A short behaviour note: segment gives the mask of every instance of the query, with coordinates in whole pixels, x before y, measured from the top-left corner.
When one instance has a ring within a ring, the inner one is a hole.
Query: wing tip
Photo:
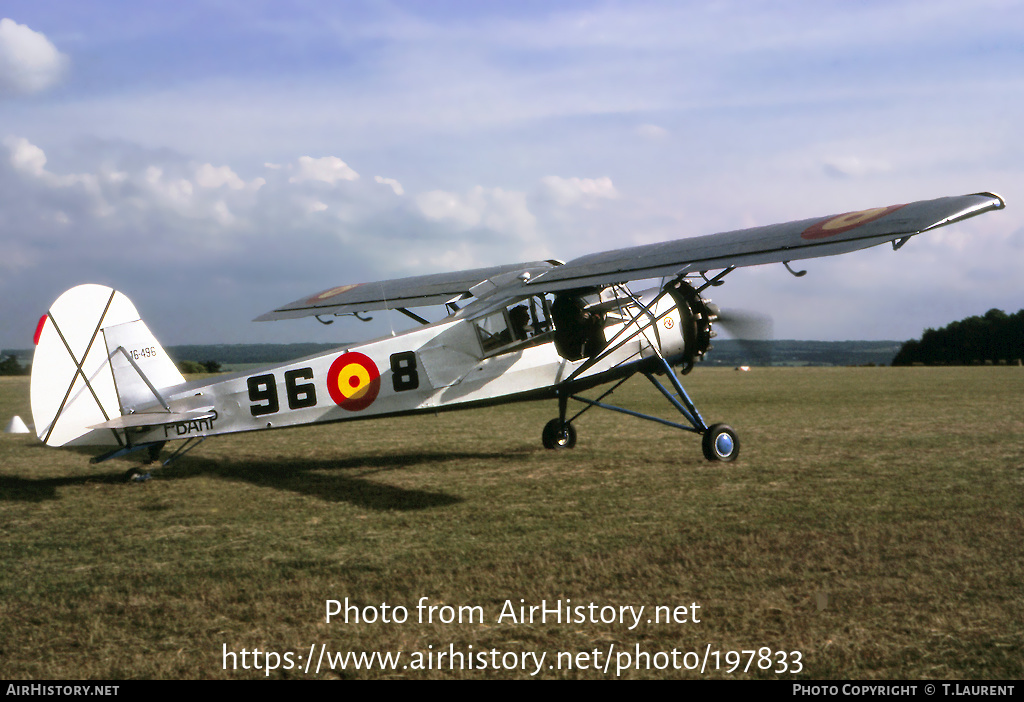
[[[1004,198],[995,192],[989,191],[982,192],[976,193],[972,195],[983,197],[989,197],[994,199],[998,202],[992,208],[997,210],[1005,208],[1006,204]]]

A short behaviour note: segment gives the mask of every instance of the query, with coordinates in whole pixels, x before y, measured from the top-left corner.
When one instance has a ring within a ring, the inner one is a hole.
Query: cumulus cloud
[[[44,150],[24,138],[7,137],[3,142],[9,151],[9,162],[15,171],[45,185],[47,188],[74,189],[80,191],[93,201],[93,206],[98,213],[108,210],[101,193],[101,180],[114,183],[124,176],[120,173],[107,171],[98,174],[74,174],[58,175],[46,169],[47,159]]]
[[[881,160],[871,159],[864,159],[854,156],[836,157],[825,159],[823,166],[824,171],[830,176],[843,178],[856,177],[861,177],[889,171],[891,167],[889,163]]]
[[[24,138],[10,138],[3,140],[8,152],[8,161],[14,172],[21,177],[21,185],[34,184],[34,198],[49,204],[54,210],[37,212],[37,216],[64,224],[81,222],[93,217],[110,218],[110,226],[123,225],[145,213],[163,212],[195,220],[206,220],[220,227],[232,226],[237,220],[229,204],[220,193],[224,191],[240,193],[257,190],[265,184],[264,178],[257,178],[247,183],[228,166],[217,167],[207,164],[189,168],[175,163],[151,164],[125,171],[107,165],[85,173],[55,173],[47,168],[47,157],[43,149]],[[240,205],[250,205],[239,200]]]
[[[8,18],[2,18],[0,22],[0,95],[30,94],[43,91],[51,87],[59,81],[68,63],[67,57],[60,53],[44,34],[35,31]]]
[[[232,170],[227,166],[215,167],[211,164],[203,164],[196,169],[196,183],[202,187],[211,188],[217,188],[225,186],[231,189],[238,190],[245,187],[244,181]]]
[[[304,156],[299,158],[295,168],[296,174],[289,179],[291,183],[299,183],[307,181],[319,181],[333,184],[339,181],[356,181],[360,175],[339,158],[332,156],[317,158]]]
[[[669,133],[668,130],[660,126],[652,124],[644,124],[637,127],[636,132],[639,136],[654,140],[658,140],[667,137]]]
[[[39,178],[47,174],[45,167],[47,160],[44,151],[24,138],[9,138],[4,140],[10,151],[10,163],[17,170]]]
[[[169,176],[165,177],[164,169],[154,165],[146,169],[144,175],[144,181],[149,187],[149,192],[154,195],[156,200],[164,204],[184,212],[187,207],[192,204],[192,197],[195,191],[192,182],[184,178]]]
[[[551,175],[540,179],[543,192],[558,204],[564,206],[590,202],[601,199],[614,199],[618,197],[618,193],[610,178],[606,177],[591,179],[573,177],[569,179]]]
[[[431,220],[452,222],[465,229],[483,227],[497,232],[513,234],[523,237],[533,236],[536,228],[536,218],[529,210],[525,193],[495,188],[476,186],[463,195],[439,190],[425,193],[416,198],[417,205],[424,216]]]
[[[167,152],[131,150],[120,155],[95,154],[97,166],[78,173],[53,172],[43,149],[25,138],[6,138],[6,154],[0,152],[0,190],[6,189],[0,209],[24,224],[0,230],[0,244],[26,240],[28,248],[9,260],[24,260],[40,247],[65,249],[67,257],[76,258],[65,242],[91,240],[94,251],[128,252],[122,242],[143,240],[155,251],[174,244],[173,258],[186,252],[221,255],[228,251],[246,251],[246,260],[309,236],[332,242],[327,247],[345,246],[346,260],[380,268],[382,275],[423,272],[420,266],[458,259],[461,267],[487,264],[527,254],[543,257],[537,238],[538,224],[525,192],[478,186],[463,192],[432,191],[410,198],[397,179],[378,176],[365,183],[340,158],[302,159],[263,172],[265,177],[249,177],[228,165],[190,162]],[[309,185],[354,180],[350,187],[310,189]],[[464,241],[467,229],[484,234]],[[51,243],[43,244],[42,224]],[[288,263],[274,258],[276,268]]]
[[[401,196],[405,193],[403,186],[395,179],[379,176],[375,176],[375,182],[391,187],[395,194]]]
[[[482,193],[472,193],[465,197],[449,192],[436,190],[417,195],[416,202],[421,212],[429,219],[437,221],[446,220],[452,221],[465,228],[475,226],[480,223],[484,206]]]
[[[318,212],[322,212],[328,210],[328,205],[325,203],[319,200],[311,198],[307,200],[302,200],[306,212],[310,214]]]

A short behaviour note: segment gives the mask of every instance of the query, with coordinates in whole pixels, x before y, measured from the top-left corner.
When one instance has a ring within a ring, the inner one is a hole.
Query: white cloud
[[[9,152],[8,161],[16,173],[21,175],[23,184],[35,183],[41,196],[47,201],[56,196],[60,202],[71,202],[72,214],[61,210],[38,213],[59,223],[80,222],[91,216],[111,219],[109,226],[124,225],[140,213],[171,213],[193,220],[206,220],[220,227],[234,226],[239,221],[232,211],[232,207],[252,208],[253,200],[246,194],[258,191],[267,182],[261,177],[247,183],[228,166],[215,167],[208,163],[187,170],[173,164],[151,164],[137,168],[130,172],[103,165],[95,172],[60,174],[46,169],[47,157],[44,150],[24,138],[12,138],[3,140]],[[221,194],[226,190],[235,201],[230,204]]]
[[[239,190],[245,187],[244,181],[228,166],[215,167],[210,163],[200,165],[196,170],[196,183],[202,187],[209,188],[218,188],[224,186],[234,190]]]
[[[2,18],[0,22],[0,94],[29,94],[43,91],[57,83],[60,79],[67,64],[67,58],[41,33],[35,31],[8,18]]]
[[[416,197],[416,202],[424,216],[434,221],[450,220],[465,228],[475,226],[480,223],[482,206],[479,198],[474,198],[472,194],[466,198],[450,192],[436,190],[424,193]]]
[[[666,138],[669,134],[668,130],[660,126],[652,124],[644,124],[637,127],[636,132],[639,136],[650,139],[655,140]]]
[[[523,238],[531,237],[536,231],[536,218],[530,211],[524,193],[496,188],[485,188],[478,185],[463,195],[437,190],[417,195],[416,202],[424,216],[431,220],[453,222],[465,229],[481,226],[499,232],[513,234]]]
[[[383,176],[375,176],[375,182],[390,186],[395,194],[401,196],[405,193],[403,186],[396,179],[381,177]]]
[[[558,204],[564,206],[600,199],[614,199],[618,197],[618,193],[609,177],[604,177],[593,179],[582,179],[577,177],[567,178],[552,175],[543,177],[541,183],[543,191]]]
[[[10,164],[20,171],[38,177],[42,177],[47,173],[45,166],[47,159],[43,150],[24,138],[7,138],[4,143],[10,149]]]
[[[15,170],[28,175],[54,188],[66,188],[77,186],[96,199],[99,210],[105,207],[100,198],[100,185],[98,176],[91,174],[79,174],[57,175],[46,169],[47,158],[44,151],[24,138],[12,138],[3,140],[10,152],[9,161]],[[120,175],[114,172],[103,176],[113,182]]]
[[[213,204],[212,211],[212,216],[221,226],[228,227],[236,223],[236,219],[234,215],[223,200],[219,200]]]
[[[864,159],[854,156],[826,158],[822,165],[827,174],[838,177],[859,177],[886,172],[892,169],[890,164],[884,161],[875,159]]]
[[[359,179],[359,174],[339,158],[332,156],[317,158],[303,156],[298,159],[298,164],[296,168],[297,173],[288,180],[293,183],[300,183],[306,181],[319,181],[333,184],[339,181],[353,181]]]

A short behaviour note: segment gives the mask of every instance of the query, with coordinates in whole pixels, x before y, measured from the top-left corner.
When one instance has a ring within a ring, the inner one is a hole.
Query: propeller
[[[759,365],[770,365],[771,357],[773,334],[773,320],[770,315],[749,310],[741,310],[737,309],[724,311],[712,304],[708,304],[709,310],[717,316],[716,325],[729,335],[732,339],[736,340],[750,358],[752,363]]]

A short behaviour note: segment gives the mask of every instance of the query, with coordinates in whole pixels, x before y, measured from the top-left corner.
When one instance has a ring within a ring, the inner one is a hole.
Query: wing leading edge
[[[472,295],[514,294],[514,290],[555,291],[614,284],[647,278],[672,277],[694,272],[783,262],[841,254],[889,242],[898,242],[921,233],[1006,206],[1001,196],[985,192],[969,195],[949,197],[676,240],[597,253],[577,258],[561,266],[557,261],[532,262],[336,287],[294,302],[256,318],[257,322],[317,315],[436,305]]]

